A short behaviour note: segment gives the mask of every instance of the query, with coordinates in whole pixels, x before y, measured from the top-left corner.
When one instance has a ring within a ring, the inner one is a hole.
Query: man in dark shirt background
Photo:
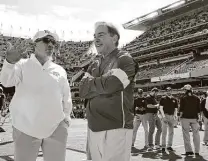
[[[151,94],[146,97],[147,105],[146,113],[147,117],[147,118],[149,125],[149,130],[148,139],[149,145],[151,149],[154,148],[153,140],[153,136],[155,129],[156,126],[157,128],[157,132],[155,138],[155,148],[158,149],[160,148],[160,139],[162,131],[162,126],[160,118],[158,116],[158,111],[159,105],[156,100],[156,97],[159,90],[157,88],[153,88],[150,93]]]
[[[204,133],[203,144],[207,146],[208,146],[208,109],[205,107],[208,107],[208,90],[207,92],[203,94],[205,96],[201,103],[201,111],[203,116],[204,124]]]
[[[180,103],[180,111],[179,109],[181,119],[182,129],[184,142],[185,150],[186,153],[184,154],[187,156],[192,155],[194,154],[191,146],[190,139],[190,133],[189,135],[190,125],[193,133],[193,139],[195,150],[195,155],[198,156],[199,156],[200,144],[199,125],[198,120],[199,122],[200,114],[200,99],[196,96],[193,93],[191,85],[187,84],[189,85],[185,85],[183,89],[185,90],[185,95],[181,98]]]
[[[140,125],[142,122],[143,129],[144,127],[145,137],[145,145],[143,150],[147,150],[149,146],[148,139],[148,127],[146,115],[146,108],[147,106],[146,99],[143,95],[143,91],[142,89],[138,89],[138,96],[135,100],[134,103],[134,120],[133,127],[134,125],[133,132],[132,148],[132,152],[134,148],[134,144],[136,139],[137,132]]]
[[[162,117],[162,151],[163,153],[166,152],[166,146],[167,128],[169,133],[168,135],[168,139],[167,150],[169,151],[173,151],[172,147],[174,131],[174,123],[177,119],[177,113],[178,105],[177,101],[172,95],[172,90],[169,86],[166,90],[166,95],[161,98],[160,103],[160,110]]]

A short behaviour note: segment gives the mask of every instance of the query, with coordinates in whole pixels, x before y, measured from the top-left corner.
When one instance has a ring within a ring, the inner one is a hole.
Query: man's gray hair
[[[97,27],[102,26],[106,26],[108,29],[108,31],[112,36],[117,35],[118,37],[118,41],[116,42],[116,46],[118,46],[120,37],[120,34],[118,28],[113,24],[109,22],[96,22],[95,25],[95,29],[96,31]]]

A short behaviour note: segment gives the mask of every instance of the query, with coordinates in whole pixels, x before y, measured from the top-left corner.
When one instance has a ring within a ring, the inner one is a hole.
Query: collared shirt
[[[200,99],[195,95],[190,95],[192,96],[186,95],[185,95],[181,98],[180,103],[179,113],[180,112],[182,112],[182,118],[193,119],[199,118],[198,117],[199,112],[200,114]]]
[[[146,113],[147,103],[146,104],[146,99],[143,97],[139,97],[135,99],[134,104],[134,115],[139,114],[143,115],[144,114]],[[138,110],[136,110],[136,107],[138,107]]]
[[[179,108],[178,107],[178,104],[176,99],[173,97],[172,97],[165,96],[161,98],[160,102],[160,106],[163,106],[163,110],[165,114],[172,115],[174,115],[175,109]]]
[[[1,83],[6,87],[10,87],[15,86],[16,90],[12,100],[10,104],[10,108],[13,126],[22,132],[26,134],[40,139],[49,137],[53,133],[60,123],[65,117],[69,117],[72,109],[72,105],[71,94],[66,72],[62,67],[54,63],[49,60],[42,66],[33,54],[29,59],[22,59],[15,64],[10,64],[5,59],[2,69],[1,73],[0,78]]]
[[[148,95],[146,98],[147,105],[157,105],[157,102],[155,97],[151,95]],[[147,106],[146,111],[146,113],[152,113],[156,114],[158,112],[158,108],[148,108]]]

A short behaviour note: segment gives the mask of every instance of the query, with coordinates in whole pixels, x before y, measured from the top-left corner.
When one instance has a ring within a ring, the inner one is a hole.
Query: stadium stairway
[[[176,70],[178,70],[184,66],[188,63],[194,60],[194,58],[186,60],[178,65],[174,68],[173,68],[165,75],[170,75],[175,73]]]

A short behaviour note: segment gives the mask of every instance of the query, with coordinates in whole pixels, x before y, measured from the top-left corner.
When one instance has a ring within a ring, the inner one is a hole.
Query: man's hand
[[[165,124],[166,123],[168,122],[167,118],[164,116],[163,115],[162,120]]]
[[[87,72],[86,72],[83,78],[83,79],[86,78],[93,78],[93,76],[92,76]]]
[[[178,119],[177,115],[172,116],[174,117],[174,120],[177,120]]]
[[[198,121],[197,119],[198,122],[202,121],[202,115],[200,114],[198,114]]]
[[[135,110],[139,110],[139,107],[136,107]]]
[[[19,40],[17,40],[17,41],[12,47],[11,43],[8,43],[8,48],[6,54],[6,59],[9,63],[14,64],[18,62],[22,57],[22,53],[26,50],[25,47],[25,41],[22,41],[22,42]]]
[[[71,124],[71,118],[67,117],[65,117],[64,121],[68,126],[69,128]]]

